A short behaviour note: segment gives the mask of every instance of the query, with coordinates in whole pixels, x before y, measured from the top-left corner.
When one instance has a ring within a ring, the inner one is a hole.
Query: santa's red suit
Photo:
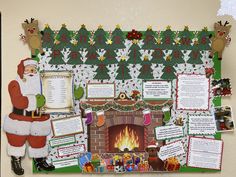
[[[8,154],[11,156],[16,156],[20,157],[25,155],[26,145],[27,140],[29,145],[28,150],[29,157],[36,158],[46,157],[48,154],[48,149],[46,143],[46,137],[50,134],[51,128],[50,124],[49,115],[44,114],[37,118],[32,117],[32,112],[37,111],[36,95],[41,93],[41,87],[39,73],[35,73],[34,75],[28,75],[24,74],[24,67],[27,65],[37,65],[37,62],[31,59],[22,60],[18,67],[18,74],[17,78],[9,83],[8,89],[13,107],[13,111],[9,115],[5,117],[3,128],[6,133],[8,141]]]

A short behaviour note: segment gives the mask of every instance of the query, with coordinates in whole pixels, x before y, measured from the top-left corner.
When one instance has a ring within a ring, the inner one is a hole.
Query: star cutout
[[[105,57],[104,56],[100,56],[98,59],[101,61],[104,61],[105,59]]]
[[[138,44],[139,41],[137,39],[133,39],[132,42],[134,44]]]
[[[106,45],[107,44],[111,45],[113,42],[111,39],[109,39],[106,41]]]
[[[66,28],[66,24],[65,23],[61,25],[63,26],[61,27]]]
[[[147,28],[147,30],[152,30],[152,26],[150,24]]]
[[[127,56],[126,58],[126,56],[121,56],[120,60],[121,58],[121,61],[126,61]]]
[[[204,26],[203,31],[208,31],[208,29],[209,28],[205,27]]]
[[[171,26],[169,25],[165,28],[168,30],[172,29],[171,28]]]
[[[83,24],[82,23],[81,28],[86,28],[85,24]]]
[[[149,58],[146,54],[144,57],[144,61],[148,61],[149,59]]]
[[[104,26],[100,25],[99,24],[98,29],[103,29],[103,27]]]
[[[121,28],[119,24],[117,24],[116,27],[118,29],[120,29]]]
[[[49,24],[45,24],[45,28],[49,28]]]
[[[185,25],[184,30],[189,30],[189,28],[190,27],[186,26]]]

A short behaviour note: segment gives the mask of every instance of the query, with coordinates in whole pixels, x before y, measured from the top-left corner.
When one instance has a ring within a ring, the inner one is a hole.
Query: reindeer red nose
[[[225,33],[223,32],[222,32],[217,33],[221,36]]]

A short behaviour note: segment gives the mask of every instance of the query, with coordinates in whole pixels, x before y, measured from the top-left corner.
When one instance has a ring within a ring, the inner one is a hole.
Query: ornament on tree
[[[147,126],[151,124],[152,120],[151,112],[150,109],[147,109],[143,110],[144,123],[143,121],[144,126]]]
[[[105,123],[105,117],[104,112],[105,111],[101,110],[96,112],[97,118],[97,124],[96,122],[97,127],[100,127],[104,125]]]
[[[92,108],[87,108],[89,109],[85,109],[86,119],[85,123],[88,125],[92,123],[93,121],[93,113]]]

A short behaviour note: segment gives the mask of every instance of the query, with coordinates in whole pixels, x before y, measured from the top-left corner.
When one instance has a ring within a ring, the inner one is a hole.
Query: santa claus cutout
[[[41,93],[41,87],[40,76],[37,70],[37,63],[34,59],[27,58],[19,63],[17,72],[18,74],[17,78],[9,83],[8,89],[13,107],[12,111],[9,115],[5,117],[3,128],[6,133],[8,144],[7,151],[9,156],[11,156],[11,163],[12,169],[16,175],[24,175],[24,170],[21,166],[21,158],[25,155],[26,149],[26,142],[28,142],[28,148],[27,148],[29,157],[33,158],[35,165],[38,170],[44,170],[49,171],[54,170],[54,166],[46,162],[46,158],[48,154],[48,148],[46,142],[46,137],[50,134],[51,128],[50,124],[49,115],[44,114],[40,114],[39,110],[45,103],[45,97]]]

